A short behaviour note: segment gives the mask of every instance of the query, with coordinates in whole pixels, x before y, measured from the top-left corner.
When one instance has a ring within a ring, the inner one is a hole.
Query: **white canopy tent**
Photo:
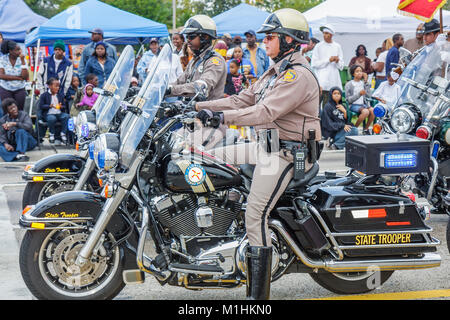
[[[314,37],[322,41],[323,39],[322,34],[319,29],[323,24],[332,24],[336,33],[333,39],[342,46],[345,63],[348,64],[351,58],[355,56],[356,47],[360,44],[364,44],[367,49],[369,58],[374,59],[376,48],[381,47],[383,41],[387,38],[391,37],[396,33],[400,33],[404,36],[405,40],[415,37],[415,31],[421,21],[417,19],[399,14],[397,11],[399,0],[327,0],[304,13],[311,29]],[[443,10],[443,15],[444,19],[443,23],[444,27],[450,23],[450,11]],[[439,19],[439,11],[434,18]]]

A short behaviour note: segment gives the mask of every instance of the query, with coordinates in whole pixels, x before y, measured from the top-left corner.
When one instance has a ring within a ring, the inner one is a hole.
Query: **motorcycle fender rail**
[[[26,207],[22,215],[19,220],[19,224],[21,228],[29,230],[44,230],[86,228],[78,223],[89,221],[94,221],[105,200],[99,195],[94,193],[81,191],[69,191],[54,195],[41,201],[35,205]]]
[[[22,179],[26,181],[40,182],[49,181],[71,180],[75,177],[78,176],[83,169],[87,158],[83,151],[82,155],[66,154],[56,154],[48,156],[38,161],[33,165],[28,165],[22,174]]]

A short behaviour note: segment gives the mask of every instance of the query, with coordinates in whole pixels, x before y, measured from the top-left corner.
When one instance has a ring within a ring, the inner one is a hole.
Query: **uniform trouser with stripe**
[[[248,238],[251,246],[271,246],[271,239],[268,224],[268,216],[282,194],[293,177],[293,159],[290,152],[283,150],[277,153],[268,154],[255,142],[227,146],[210,150],[209,153],[222,160],[230,164],[238,165],[245,164],[256,164],[254,172],[249,195],[247,201],[247,205],[245,221]]]

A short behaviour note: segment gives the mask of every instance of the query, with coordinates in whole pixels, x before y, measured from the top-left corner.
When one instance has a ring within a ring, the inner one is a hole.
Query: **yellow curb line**
[[[356,295],[340,296],[324,298],[314,299],[307,299],[310,300],[398,300],[421,299],[427,299],[445,297],[450,297],[450,289],[444,289],[442,290],[414,291],[408,292],[384,293],[374,294]]]

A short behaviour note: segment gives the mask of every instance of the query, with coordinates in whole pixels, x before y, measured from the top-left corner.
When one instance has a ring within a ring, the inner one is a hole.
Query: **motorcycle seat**
[[[294,189],[305,186],[306,185],[315,177],[316,177],[319,171],[319,165],[316,161],[316,163],[314,163],[311,169],[305,173],[305,177],[304,178],[297,181],[293,179],[291,180],[286,189],[287,190]],[[248,164],[244,164],[239,166],[243,175],[245,175],[247,178],[252,179],[255,166],[256,165]]]

